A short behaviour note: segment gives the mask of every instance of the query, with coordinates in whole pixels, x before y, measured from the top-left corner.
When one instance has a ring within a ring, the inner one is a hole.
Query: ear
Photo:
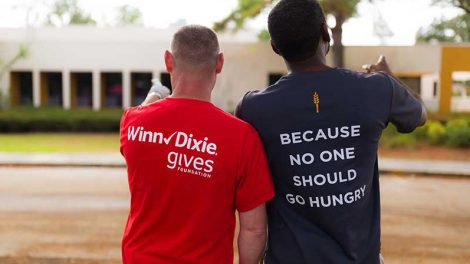
[[[281,56],[281,55],[278,49],[275,45],[271,39],[270,43],[271,43],[272,50],[277,54]]]
[[[215,70],[217,74],[221,73],[223,67],[224,61],[224,56],[223,52],[220,52],[217,57],[216,61],[216,65]]]
[[[322,40],[328,43],[330,43],[331,39],[328,28],[326,21],[322,24],[322,29],[321,36]]]
[[[166,69],[170,74],[173,70],[174,66],[174,58],[171,52],[167,50],[166,49],[164,56],[165,63],[166,67]]]

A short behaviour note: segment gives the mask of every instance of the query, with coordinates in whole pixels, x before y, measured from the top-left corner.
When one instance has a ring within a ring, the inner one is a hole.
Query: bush
[[[383,147],[388,148],[400,148],[413,149],[417,146],[417,141],[416,137],[412,134],[397,134],[395,135],[382,138],[381,142]]]
[[[428,138],[428,132],[430,124],[430,122],[426,122],[426,124],[420,127],[416,128],[414,132],[411,133],[416,137],[416,139],[421,140],[427,140]]]
[[[448,122],[446,128],[446,142],[449,146],[456,147],[466,147],[470,146],[470,123],[468,120],[464,119],[456,119]]]
[[[119,131],[119,124],[122,113],[121,109],[110,109],[99,111],[95,111],[86,109],[66,110],[59,108],[16,108],[6,111],[0,111],[0,132],[12,133],[15,132],[115,132]]]
[[[446,128],[441,122],[437,121],[428,121],[425,126],[426,133],[426,137],[432,145],[433,144],[440,144],[444,142],[446,138]]]

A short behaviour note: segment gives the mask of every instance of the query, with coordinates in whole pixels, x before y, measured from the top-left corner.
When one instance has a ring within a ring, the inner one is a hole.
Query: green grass
[[[46,152],[44,153],[59,152],[75,153],[78,152],[119,152],[119,135],[116,133],[111,134],[73,133],[32,133],[30,134],[0,134],[0,152]]]

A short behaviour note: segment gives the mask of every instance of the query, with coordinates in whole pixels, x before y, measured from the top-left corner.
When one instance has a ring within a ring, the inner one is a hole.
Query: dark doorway
[[[72,107],[81,107],[88,108],[92,107],[92,100],[93,96],[92,89],[92,72],[71,72],[71,85],[72,103]]]
[[[161,73],[160,76],[160,80],[162,84],[163,85],[167,87],[172,91],[171,78],[170,74],[168,73]]]
[[[101,73],[101,86],[103,105],[104,107],[117,108],[122,107],[122,96],[123,92],[122,77],[122,73],[116,72]]]
[[[22,71],[15,71],[10,73],[10,83],[11,93],[10,91],[12,105],[14,106],[18,105],[29,106],[33,104],[33,87],[32,72]]]
[[[62,72],[41,72],[41,105],[54,106],[63,106],[63,99],[62,95],[63,93]]]
[[[152,73],[150,72],[138,72],[140,73],[135,72],[131,73],[131,77],[132,105],[135,106],[141,104],[145,99],[151,86],[152,86]]]

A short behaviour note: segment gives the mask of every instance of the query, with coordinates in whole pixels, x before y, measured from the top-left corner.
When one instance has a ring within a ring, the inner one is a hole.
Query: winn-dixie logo
[[[217,145],[208,141],[208,137],[204,137],[202,140],[194,138],[194,135],[183,132],[174,132],[166,137],[162,132],[147,131],[141,126],[136,127],[131,125],[128,129],[128,140],[142,142],[168,145],[201,153],[206,153],[212,156],[217,156]],[[214,160],[209,159],[177,152],[178,151],[172,151],[168,153],[167,160],[167,166],[169,169],[176,170],[180,172],[202,176],[209,179],[213,170]]]

